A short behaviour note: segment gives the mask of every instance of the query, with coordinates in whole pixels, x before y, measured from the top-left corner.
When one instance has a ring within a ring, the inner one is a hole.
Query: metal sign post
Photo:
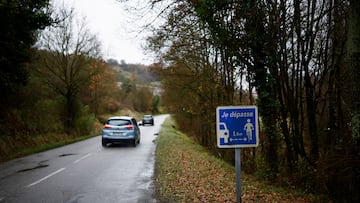
[[[240,152],[240,148],[235,148],[235,160],[236,176],[236,201],[237,203],[241,203],[241,161]]]
[[[240,148],[247,147],[257,147],[259,142],[258,136],[259,132],[258,127],[258,112],[256,106],[223,106],[221,107],[217,107],[216,112],[217,144],[219,148],[235,148],[235,156],[236,178],[236,183],[237,203],[241,203],[241,165]]]

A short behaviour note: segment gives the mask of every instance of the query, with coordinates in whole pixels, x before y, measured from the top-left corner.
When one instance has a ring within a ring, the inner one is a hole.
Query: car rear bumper
[[[135,141],[135,138],[130,139],[128,138],[102,138],[102,143],[105,144],[111,143],[112,144],[120,144],[131,143]]]
[[[143,125],[148,124],[153,124],[154,122],[150,120],[145,120],[141,122],[143,123],[141,124],[145,124]]]

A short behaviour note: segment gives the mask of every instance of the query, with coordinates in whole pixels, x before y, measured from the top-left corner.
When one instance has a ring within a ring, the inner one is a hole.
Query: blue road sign
[[[221,106],[217,108],[216,112],[217,138],[217,144],[219,148],[233,148],[250,147],[254,147],[258,146],[259,139],[258,138],[258,112],[256,106]]]

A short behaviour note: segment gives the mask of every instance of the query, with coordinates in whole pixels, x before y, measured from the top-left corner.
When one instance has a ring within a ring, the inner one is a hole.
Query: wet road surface
[[[17,159],[4,163],[0,163],[0,203],[11,202],[16,202],[37,203],[44,202],[87,203],[96,202],[153,203],[157,202],[154,195],[153,174],[154,170],[155,140],[161,126],[167,115],[155,116],[155,126],[140,126],[141,134],[141,143],[135,147],[123,145],[111,146],[104,149],[101,145],[101,137],[99,136],[83,141],[52,150]]]

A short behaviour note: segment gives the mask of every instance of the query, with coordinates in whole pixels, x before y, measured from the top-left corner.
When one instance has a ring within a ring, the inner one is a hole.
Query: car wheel
[[[135,139],[134,140],[133,139],[131,143],[133,147],[136,147],[136,139]]]
[[[107,147],[107,143],[103,138],[102,140],[102,145],[103,147]]]

